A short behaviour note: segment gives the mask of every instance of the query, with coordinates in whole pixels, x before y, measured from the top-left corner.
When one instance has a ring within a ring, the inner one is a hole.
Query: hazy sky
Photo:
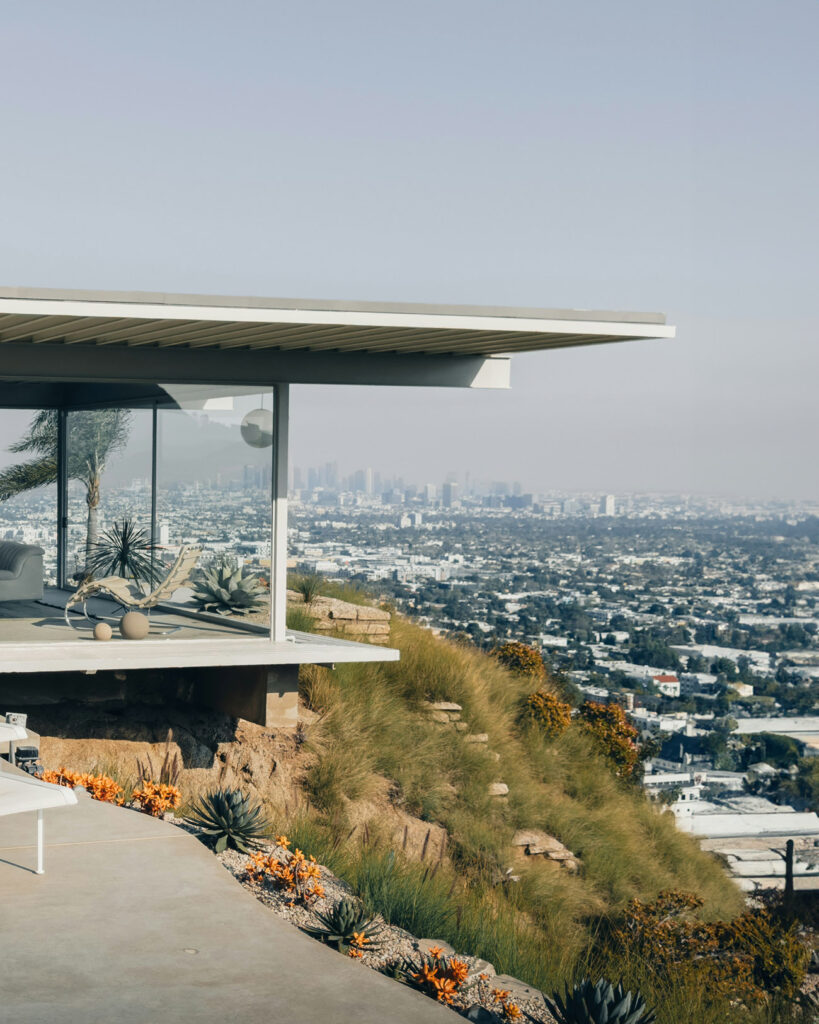
[[[138,4],[39,2],[2,5],[0,282],[4,284],[663,311],[678,328],[677,339],[514,357],[512,392],[295,388],[292,459],[302,465],[336,458],[344,471],[368,464],[424,482],[454,470],[488,478],[519,478],[532,489],[671,490],[819,499],[816,452],[819,423],[816,286],[819,275],[819,63],[816,59],[819,13],[816,0],[645,0],[365,2],[145,2]]]

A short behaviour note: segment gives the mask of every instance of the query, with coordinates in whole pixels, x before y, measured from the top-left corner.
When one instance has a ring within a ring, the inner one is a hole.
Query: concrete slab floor
[[[78,806],[45,811],[46,874],[33,874],[35,814],[0,817],[0,900],[3,934],[3,970],[0,979],[0,1017],[16,1024],[201,1024],[298,1022],[310,1024],[444,1024],[458,1020],[450,1010],[319,944],[275,916],[243,889],[200,842],[171,824],[81,796]]]

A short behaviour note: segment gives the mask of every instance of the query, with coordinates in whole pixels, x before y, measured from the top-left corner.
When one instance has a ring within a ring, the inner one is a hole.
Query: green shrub
[[[571,725],[571,705],[562,701],[551,692],[540,690],[526,697],[525,710],[526,717],[540,729],[545,738],[552,739],[561,735]]]
[[[535,648],[517,641],[510,641],[493,648],[490,653],[506,668],[512,672],[539,680],[545,678],[546,672],[542,657],[539,651]]]
[[[580,709],[579,723],[593,739],[596,745],[605,758],[611,765],[616,776],[623,779],[631,779],[640,760],[640,754],[636,743],[638,735],[636,728],[629,722],[622,708],[616,704],[602,704],[586,700]]]
[[[310,604],[314,599],[320,595],[323,582],[321,577],[317,575],[310,575],[297,578],[294,583],[294,590],[303,597],[305,604]]]

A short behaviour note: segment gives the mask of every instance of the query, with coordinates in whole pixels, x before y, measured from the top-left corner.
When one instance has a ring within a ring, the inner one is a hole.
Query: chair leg
[[[37,863],[36,874],[44,874],[44,812],[40,808],[37,812],[37,823],[36,827],[37,845]]]

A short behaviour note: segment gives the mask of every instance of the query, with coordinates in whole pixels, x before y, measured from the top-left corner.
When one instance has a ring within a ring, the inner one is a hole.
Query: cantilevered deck
[[[64,619],[64,604],[70,592],[47,587],[42,601],[0,603],[0,672],[61,672],[239,666],[268,666],[399,660],[399,651],[390,648],[288,630],[284,642],[271,642],[267,627],[211,616],[206,618],[164,607],[151,613],[149,637],[133,642],[120,638],[114,621],[123,613],[113,602],[97,599],[89,602],[90,620],[78,613],[71,615],[71,626]],[[102,618],[114,625],[114,637],[108,642],[94,640],[93,626]]]

